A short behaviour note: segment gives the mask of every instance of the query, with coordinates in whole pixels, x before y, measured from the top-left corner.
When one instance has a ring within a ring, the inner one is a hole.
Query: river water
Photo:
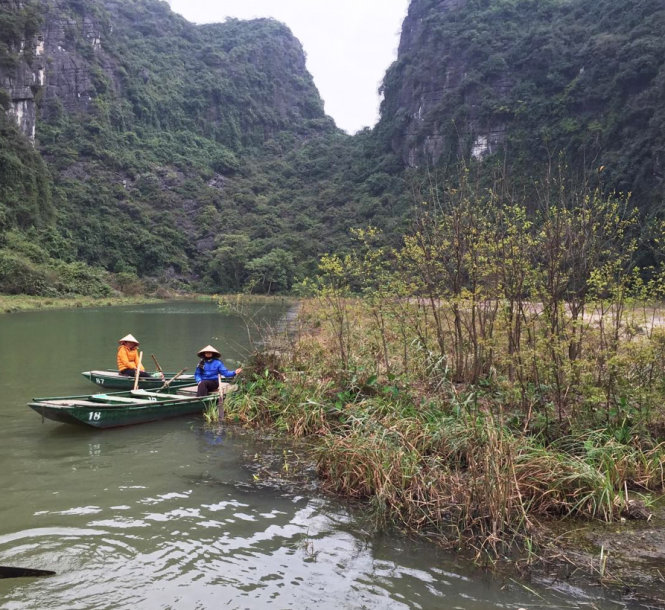
[[[240,318],[220,313],[212,302],[176,302],[154,305],[61,310],[0,315],[0,536],[0,565],[56,570],[55,577],[0,579],[0,609],[139,609],[369,608],[621,608],[626,606],[581,590],[520,584],[517,579],[498,582],[431,544],[416,542],[395,534],[375,535],[363,522],[361,513],[314,491],[275,485],[261,479],[249,466],[267,443],[233,428],[208,428],[199,416],[109,430],[80,428],[45,420],[25,405],[32,397],[78,394],[96,390],[79,372],[93,368],[114,368],[117,340],[129,332],[140,340],[147,370],[155,370],[150,354],[154,354],[164,370],[194,369],[197,350],[209,343],[218,348],[228,369],[241,365],[250,350],[246,328]],[[273,323],[286,314],[285,304],[261,308],[260,316]]]

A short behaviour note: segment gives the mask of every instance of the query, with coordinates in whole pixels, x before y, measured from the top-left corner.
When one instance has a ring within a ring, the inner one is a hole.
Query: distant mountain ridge
[[[608,188],[633,193],[632,201],[647,216],[662,212],[665,141],[665,5],[659,0],[412,0],[403,26],[398,57],[384,77],[380,120],[375,128],[348,137],[324,114],[323,103],[306,68],[304,50],[286,26],[270,18],[193,26],[158,0],[6,0],[0,4],[0,128],[0,291],[64,293],[74,264],[120,276],[204,290],[288,291],[297,279],[314,272],[319,255],[348,246],[350,227],[375,224],[396,243],[409,220],[414,193],[408,182],[465,158],[485,172],[499,167],[517,180],[528,182],[560,154],[571,167],[600,171]]]

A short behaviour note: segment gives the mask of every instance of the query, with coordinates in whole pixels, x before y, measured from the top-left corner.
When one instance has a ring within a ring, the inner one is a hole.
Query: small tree
[[[294,267],[293,255],[285,250],[280,248],[275,248],[265,255],[260,257],[255,258],[248,262],[246,266],[250,277],[250,285],[257,287],[264,293],[269,295],[275,292],[286,291],[290,289],[293,283]]]

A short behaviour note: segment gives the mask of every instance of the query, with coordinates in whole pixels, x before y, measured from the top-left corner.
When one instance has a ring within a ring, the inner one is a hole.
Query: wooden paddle
[[[175,375],[172,378],[167,381],[159,388],[155,391],[160,391],[167,388],[171,383],[173,381],[186,371],[187,371],[187,368],[184,368],[181,370]]]
[[[224,411],[224,394],[222,390],[222,379],[220,374],[218,372],[218,418],[220,422],[223,422],[225,414]]]
[[[42,576],[56,575],[56,572],[49,570],[27,568],[7,566],[0,566],[0,578],[14,578],[19,577]]]
[[[161,376],[162,381],[165,381],[165,376],[162,369],[157,360],[154,354],[151,354],[153,360],[156,366],[156,367],[159,372]]]
[[[133,390],[137,390],[138,389],[138,385],[140,373],[140,370],[143,352],[139,352],[139,357],[135,374],[135,377]]]

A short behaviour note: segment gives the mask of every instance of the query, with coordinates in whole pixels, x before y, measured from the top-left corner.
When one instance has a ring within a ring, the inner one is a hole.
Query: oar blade
[[[48,576],[55,575],[56,572],[49,570],[7,566],[0,566],[0,578],[36,577],[39,576]]]

